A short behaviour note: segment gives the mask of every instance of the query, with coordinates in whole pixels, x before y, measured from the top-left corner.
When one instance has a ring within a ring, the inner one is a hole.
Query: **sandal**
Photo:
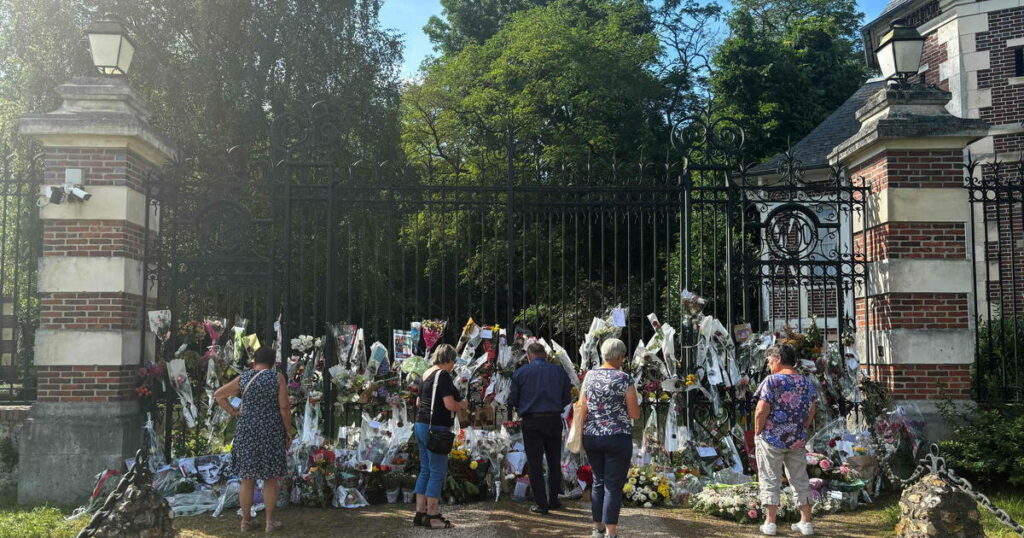
[[[274,521],[266,523],[265,533],[271,533],[281,529],[284,525],[279,521]]]
[[[249,521],[243,520],[240,527],[241,532],[249,532],[254,530],[255,528],[254,526],[255,520],[250,519]]]
[[[430,529],[449,529],[454,527],[454,525],[440,514],[434,515],[427,515],[427,521],[425,524],[425,526]],[[432,520],[439,520],[445,524],[439,527],[434,526],[429,522]]]
[[[413,526],[426,526],[426,518],[427,514],[424,512],[416,512],[413,521]]]

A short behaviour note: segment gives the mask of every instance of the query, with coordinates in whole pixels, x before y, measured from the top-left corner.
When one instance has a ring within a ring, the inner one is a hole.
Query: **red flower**
[[[586,465],[581,467],[577,470],[577,479],[585,482],[589,488],[592,484],[593,480],[593,476],[592,469],[590,465]]]

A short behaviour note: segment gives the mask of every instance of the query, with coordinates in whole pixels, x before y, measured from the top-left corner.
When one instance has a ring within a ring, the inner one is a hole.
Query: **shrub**
[[[978,321],[977,346],[976,360],[973,368],[975,380],[975,400],[987,402],[1017,402],[1024,401],[1024,387],[1015,376],[1024,369],[1024,317],[1012,317]]]
[[[981,408],[971,407],[958,412],[949,401],[940,406],[940,410],[953,429],[952,439],[940,443],[941,451],[949,465],[959,474],[975,483],[995,486],[1009,484],[1016,486],[1024,486],[1024,451],[1019,447],[1024,446],[1024,416],[1021,409],[1007,406]]]

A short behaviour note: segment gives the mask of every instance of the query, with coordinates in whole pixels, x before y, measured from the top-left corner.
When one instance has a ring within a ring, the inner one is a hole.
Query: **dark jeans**
[[[531,488],[538,507],[545,509],[557,504],[562,480],[561,473],[562,431],[563,423],[559,415],[549,417],[524,417],[522,421],[522,430]],[[545,456],[548,468],[547,485],[544,478],[543,463]]]
[[[594,522],[617,525],[623,496],[623,491],[632,454],[632,437],[628,434],[618,434],[607,436],[583,435],[583,445],[592,468],[593,477],[592,494],[592,516]]]

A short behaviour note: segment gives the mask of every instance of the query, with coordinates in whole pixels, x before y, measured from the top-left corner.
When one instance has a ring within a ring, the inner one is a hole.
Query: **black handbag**
[[[428,423],[428,437],[427,448],[432,452],[438,454],[446,455],[450,453],[455,439],[455,434],[450,429],[445,431],[434,431],[432,428],[434,406],[436,399],[436,393],[438,381],[438,376],[442,370],[438,369],[433,375],[433,385],[430,410],[430,419]]]

